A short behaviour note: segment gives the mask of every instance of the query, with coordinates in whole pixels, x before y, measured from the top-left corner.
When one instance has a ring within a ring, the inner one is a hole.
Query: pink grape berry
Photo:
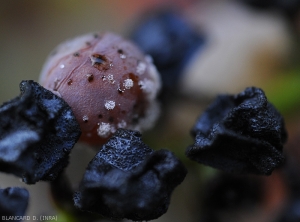
[[[159,113],[159,108],[156,101],[156,97],[161,86],[160,77],[149,56],[145,55],[131,42],[109,32],[103,33],[87,34],[65,42],[60,45],[52,52],[44,65],[40,77],[40,82],[42,86],[58,95],[68,103],[73,111],[82,131],[80,141],[85,142],[91,145],[102,145],[109,139],[118,128],[132,129],[142,131],[151,127],[157,118]]]

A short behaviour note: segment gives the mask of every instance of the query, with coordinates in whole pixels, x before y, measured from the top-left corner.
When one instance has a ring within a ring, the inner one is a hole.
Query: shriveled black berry
[[[3,104],[0,108],[0,171],[14,174],[22,178],[25,183],[31,184],[41,180],[53,180],[68,163],[68,157],[70,152],[80,135],[80,128],[68,104],[59,97],[32,81],[22,81],[20,85],[21,95],[16,98]]]
[[[9,220],[12,221],[21,221],[17,218],[24,216],[28,205],[29,197],[29,193],[25,188],[13,187],[8,187],[10,188],[0,189],[0,215],[2,219],[1,221]],[[17,215],[16,219],[13,218]]]
[[[182,163],[170,152],[166,150],[153,151],[141,141],[141,134],[136,131],[118,129],[114,136],[103,147],[89,164],[86,171],[78,192],[75,193],[74,198],[75,206],[82,210],[97,213],[109,218],[118,219],[127,218],[135,221],[150,220],[158,218],[167,211],[170,200],[170,196],[174,188],[182,182],[186,174],[186,170]]]
[[[287,134],[284,125],[284,120],[278,111],[268,101],[263,91],[258,88],[252,87],[235,96],[233,95],[220,95],[216,99],[200,117],[193,128],[192,133],[195,137],[195,143],[187,148],[186,155],[191,159],[196,161],[228,172],[239,173],[248,173],[268,175],[277,167],[281,165],[284,161],[283,152],[283,145],[287,139]]]
[[[145,53],[151,55],[154,63],[161,75],[164,89],[174,89],[177,85],[184,68],[185,68],[190,59],[205,43],[205,37],[197,32],[186,22],[182,16],[175,12],[170,10],[167,10],[156,13],[154,13],[142,20],[142,22],[132,31],[132,39]]]

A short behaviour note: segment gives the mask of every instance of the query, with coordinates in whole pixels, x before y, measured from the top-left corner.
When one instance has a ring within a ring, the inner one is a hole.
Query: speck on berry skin
[[[114,34],[106,32],[107,33],[97,33],[97,39],[94,33],[81,36],[65,42],[60,45],[56,48],[56,54],[50,55],[43,68],[41,73],[40,80],[41,85],[63,98],[71,107],[81,127],[82,133],[80,140],[91,145],[103,145],[116,129],[123,127],[142,131],[151,127],[157,118],[159,111],[156,100],[156,96],[160,88],[161,83],[158,73],[149,56],[144,55],[133,43],[122,38]]]

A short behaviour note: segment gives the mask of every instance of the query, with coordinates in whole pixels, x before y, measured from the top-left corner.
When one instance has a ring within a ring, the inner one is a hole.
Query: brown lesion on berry
[[[94,79],[94,75],[89,73],[89,74],[86,75],[86,77],[88,81],[88,82],[92,82]]]
[[[92,63],[92,67],[93,66],[98,69],[102,69],[106,70],[110,68],[110,63],[106,56],[100,54],[94,53],[96,54],[92,54],[90,57]]]
[[[72,85],[73,81],[72,79],[68,79],[67,83],[68,85]]]

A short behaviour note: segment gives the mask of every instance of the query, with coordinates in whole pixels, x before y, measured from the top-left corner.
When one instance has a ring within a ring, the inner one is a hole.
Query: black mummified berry
[[[283,145],[287,139],[287,134],[284,125],[284,120],[278,111],[268,102],[263,90],[254,87],[249,88],[237,95],[220,95],[216,99],[200,117],[197,121],[192,131],[195,138],[195,143],[187,148],[186,155],[191,159],[203,164],[229,172],[236,173],[247,173],[269,175],[274,169],[282,164],[284,160],[283,153]]]
[[[0,108],[0,171],[13,174],[22,178],[25,183],[32,184],[40,180],[53,180],[68,163],[68,157],[70,152],[80,135],[80,128],[68,104],[60,98],[33,81],[22,81],[20,85],[21,94],[16,98],[3,104]]]
[[[186,174],[186,170],[182,163],[170,151],[164,150],[154,151],[142,142],[140,132],[122,129],[118,129],[114,136],[108,141],[89,164],[86,171],[78,192],[75,193],[74,198],[75,206],[82,210],[97,213],[109,218],[118,219],[126,218],[137,221],[156,219],[167,211],[171,194],[175,187],[182,182]]]
[[[162,78],[163,86],[166,89],[174,89],[177,85],[181,75],[193,55],[200,50],[206,42],[205,37],[194,30],[182,16],[175,12],[170,10],[153,13],[142,21],[132,32],[132,39],[145,53],[150,55]]]
[[[20,217],[24,216],[26,210],[28,205],[29,197],[29,193],[25,188],[13,187],[9,187],[11,188],[0,189],[0,214],[2,218],[1,222],[2,221],[6,220],[15,221],[20,221],[20,219],[13,217],[16,216]]]

